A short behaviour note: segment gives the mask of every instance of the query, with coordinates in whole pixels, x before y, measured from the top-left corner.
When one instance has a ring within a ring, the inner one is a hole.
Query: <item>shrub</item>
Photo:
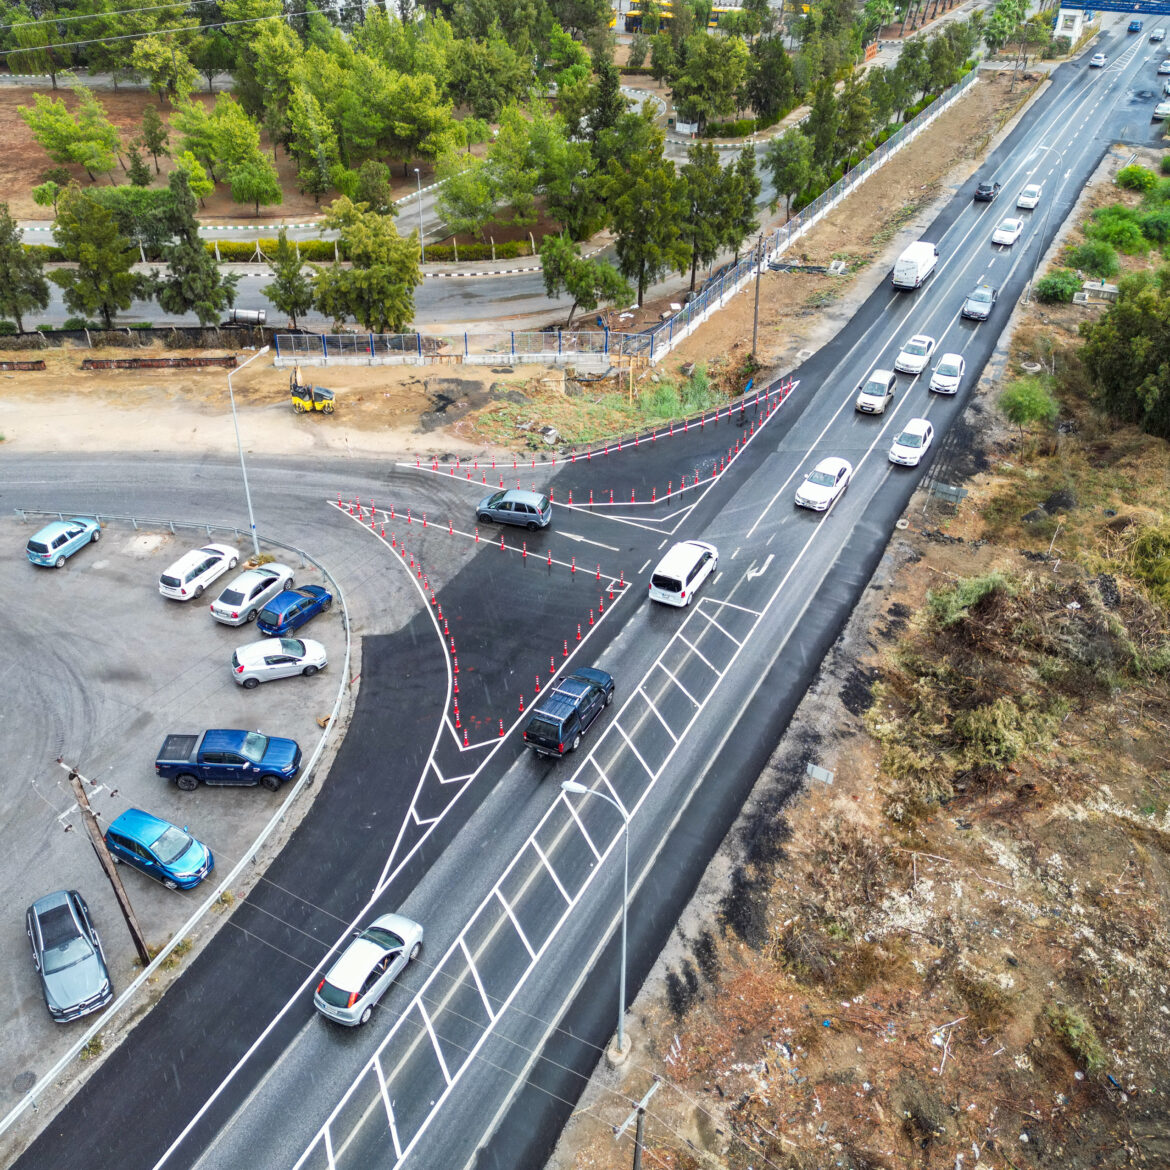
[[[1148,213],[1142,217],[1140,225],[1143,234],[1148,239],[1160,244],[1164,244],[1170,241],[1170,208],[1164,208]]]
[[[1085,234],[1091,239],[1102,240],[1112,245],[1120,251],[1128,254],[1143,255],[1150,249],[1141,229],[1139,212],[1119,204],[1095,210],[1092,220],[1084,226]]]
[[[75,316],[66,319],[59,328],[68,331],[80,331],[92,328],[96,329],[101,327],[95,322],[89,322],[86,318]]]
[[[1075,272],[1069,269],[1057,269],[1036,282],[1034,291],[1038,300],[1045,303],[1071,303],[1076,292],[1080,291],[1082,282]]]
[[[1016,591],[1014,583],[1005,575],[997,570],[982,576],[964,579],[954,586],[940,590],[927,591],[927,604],[930,614],[941,627],[949,627],[966,620],[972,609],[978,608],[985,600],[998,594],[1013,596]]]
[[[65,259],[60,247],[54,245],[34,244],[24,244],[26,253],[40,258],[43,263],[61,262]]]
[[[1170,528],[1150,526],[1144,528],[1130,549],[1130,558],[1133,572],[1162,604],[1170,606]]]
[[[756,118],[747,118],[724,123],[708,123],[703,129],[703,137],[712,138],[740,138],[752,134],[757,128]]]
[[[491,244],[474,243],[458,245],[458,256],[453,245],[426,245],[426,255],[428,262],[491,260],[493,253]],[[531,244],[527,241],[510,241],[495,244],[495,259],[508,259],[532,255]]]
[[[8,320],[4,320],[0,319],[0,336],[10,336],[15,335],[19,332],[16,323]]]
[[[1093,240],[1071,249],[1068,256],[1069,263],[1076,268],[1084,270],[1101,278],[1116,275],[1121,268],[1116,250],[1109,244],[1101,240]]]
[[[1106,1052],[1092,1026],[1079,1012],[1065,1004],[1057,1003],[1047,1007],[1045,1013],[1048,1022],[1068,1052],[1082,1065],[1087,1073],[1096,1073],[1104,1067],[1106,1060]]]
[[[1161,159],[1160,166],[1161,170],[1164,175],[1170,174],[1170,154],[1164,154]]]
[[[1153,189],[1157,184],[1157,178],[1154,172],[1148,168],[1140,165],[1135,164],[1126,167],[1119,171],[1115,179],[1116,184],[1127,189],[1147,192]]]

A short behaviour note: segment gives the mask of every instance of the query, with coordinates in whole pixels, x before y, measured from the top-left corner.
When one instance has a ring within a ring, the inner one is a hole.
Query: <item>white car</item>
[[[854,408],[861,413],[882,414],[893,399],[897,381],[896,376],[891,370],[874,369],[869,375],[866,381],[858,386],[858,394]]]
[[[1159,64],[1157,71],[1158,75],[1163,75],[1170,74],[1170,59],[1165,59]]]
[[[1160,121],[1164,120],[1170,116],[1170,102],[1160,102],[1154,109],[1152,113],[1152,120],[1156,121]]]
[[[235,682],[247,689],[254,689],[259,683],[297,675],[311,677],[327,666],[327,653],[324,646],[315,640],[285,637],[266,639],[238,647],[232,655],[232,677]]]
[[[422,947],[423,927],[399,914],[386,914],[377,918],[363,930],[355,932],[355,936],[318,984],[313,998],[314,1006],[327,1018],[347,1026],[358,1026],[369,1022],[379,1001],[410,960],[416,958]]]
[[[1004,218],[993,234],[992,239],[993,244],[997,244],[1010,246],[1017,242],[1021,235],[1024,224],[1022,219],[1016,218]]]
[[[795,505],[819,511],[824,511],[830,508],[843,493],[848,485],[853,470],[850,462],[838,457],[831,457],[820,461],[811,472],[807,473],[795,496]]]
[[[908,421],[904,429],[893,441],[888,456],[890,462],[905,466],[917,466],[931,444],[933,437],[933,426],[927,419],[914,418]]]
[[[294,583],[294,571],[286,565],[272,562],[245,571],[235,578],[209,607],[212,615],[219,622],[233,626],[240,626],[254,621],[266,603],[282,591],[292,588]]]
[[[921,373],[927,366],[936,346],[935,339],[927,335],[914,335],[904,346],[895,362],[895,371],[917,375]]]
[[[235,567],[239,558],[238,549],[222,544],[210,544],[189,552],[175,562],[160,576],[159,591],[163,596],[178,600],[189,600],[201,596],[205,588],[225,572]]]
[[[928,386],[931,391],[944,394],[955,394],[958,388],[965,371],[965,359],[960,354],[949,353],[942,355],[934,370]]]
[[[1043,188],[1041,184],[1029,184],[1022,189],[1016,201],[1016,208],[1033,210],[1038,204],[1042,196]]]
[[[1149,40],[1152,42],[1159,42],[1165,40],[1166,31],[1163,27],[1158,27],[1151,32]]]
[[[1090,59],[1089,66],[1091,68],[1101,68],[1105,66],[1107,61],[1107,56],[1103,53],[1097,53]]]

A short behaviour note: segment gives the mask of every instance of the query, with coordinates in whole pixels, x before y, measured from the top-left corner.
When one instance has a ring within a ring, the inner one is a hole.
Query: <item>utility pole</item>
[[[758,238],[756,249],[755,293],[753,323],[753,335],[751,355],[754,362],[756,356],[756,352],[758,328],[758,316],[761,270],[763,261],[762,232]]]
[[[83,821],[98,859],[111,885],[139,957],[144,967],[149,964],[150,958],[144,938],[113,860],[109,853],[97,819],[89,804],[83,781],[78,771],[58,759],[57,763],[68,771],[69,780],[74,792]]]
[[[647,1105],[660,1086],[660,1079],[656,1076],[653,1084],[641,1100],[635,1104],[634,1109],[620,1126],[613,1127],[615,1139],[620,1140],[626,1130],[632,1122],[636,1122],[634,1151],[633,1170],[642,1170],[642,1155],[644,1132],[644,1122]]]

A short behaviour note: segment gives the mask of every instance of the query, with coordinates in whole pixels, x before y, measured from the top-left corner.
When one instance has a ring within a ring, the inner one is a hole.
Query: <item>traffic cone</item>
[[[581,641],[582,633],[581,629],[581,625],[579,622],[577,625],[577,641]]]

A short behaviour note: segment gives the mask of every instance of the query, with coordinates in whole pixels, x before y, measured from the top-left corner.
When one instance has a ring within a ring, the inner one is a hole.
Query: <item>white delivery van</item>
[[[664,556],[653,572],[649,587],[650,600],[673,606],[684,607],[689,605],[695,593],[706,578],[716,571],[718,563],[718,550],[713,544],[695,540],[689,540],[675,544]]]
[[[937,246],[926,241],[918,241],[908,246],[896,262],[893,271],[893,287],[901,289],[917,289],[935,268],[939,255]]]

